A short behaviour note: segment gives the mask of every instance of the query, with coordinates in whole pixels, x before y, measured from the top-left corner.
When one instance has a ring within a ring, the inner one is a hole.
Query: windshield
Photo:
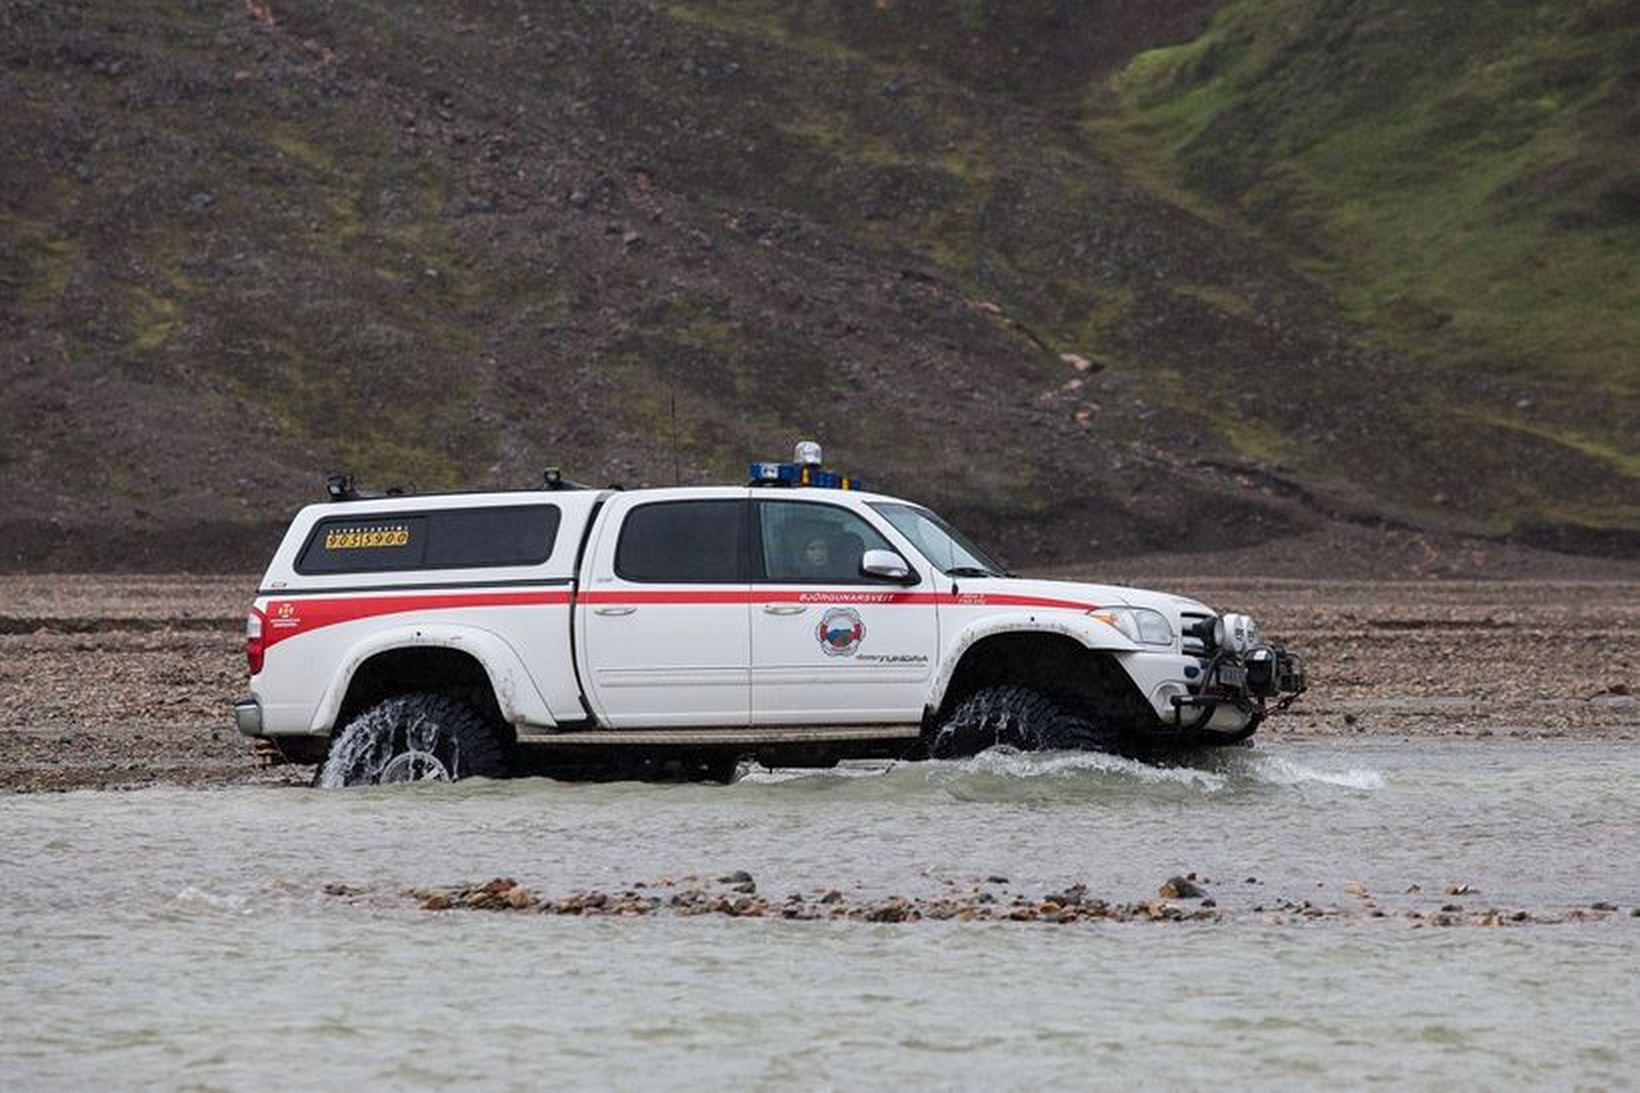
[[[928,560],[947,574],[987,575],[1006,576],[1003,567],[951,525],[930,510],[904,503],[870,502],[870,507],[882,515],[902,534],[907,537]]]

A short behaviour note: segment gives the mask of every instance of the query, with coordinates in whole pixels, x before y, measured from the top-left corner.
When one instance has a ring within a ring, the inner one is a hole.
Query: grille
[[[1216,617],[1210,613],[1192,612],[1181,612],[1182,652],[1186,655],[1204,657],[1208,655],[1207,644],[1201,638],[1190,633],[1191,629],[1204,620],[1210,621]]]

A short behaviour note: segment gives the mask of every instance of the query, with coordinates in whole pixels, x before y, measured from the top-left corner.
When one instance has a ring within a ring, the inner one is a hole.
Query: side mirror
[[[907,563],[899,554],[891,550],[873,549],[864,552],[860,565],[861,571],[864,575],[898,581],[905,581],[910,576],[910,569]]]

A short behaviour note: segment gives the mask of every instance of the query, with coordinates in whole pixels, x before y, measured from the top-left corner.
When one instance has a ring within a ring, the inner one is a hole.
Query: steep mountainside
[[[250,0],[108,4],[12,0],[0,12],[0,503],[1,566],[254,567],[286,514],[332,469],[423,487],[529,483],[550,463],[591,482],[727,481],[807,435],[872,483],[938,503],[1023,565],[1147,549],[1236,548],[1343,519],[1523,536],[1618,552],[1635,544],[1633,307],[1600,340],[1591,317],[1620,310],[1638,247],[1620,159],[1590,154],[1605,173],[1543,199],[1491,204],[1476,182],[1453,207],[1472,257],[1438,258],[1377,228],[1403,206],[1434,218],[1441,188],[1337,177],[1339,157],[1287,119],[1272,87],[1345,63],[1312,59],[1286,6],[1183,0],[953,4],[880,0],[439,4]],[[1570,292],[1541,348],[1516,336],[1539,273],[1514,271],[1492,295],[1456,274],[1504,247],[1527,222]],[[1616,76],[1524,129],[1529,141],[1634,140]],[[1397,3],[1337,0],[1338,18],[1364,20],[1378,31],[1315,42],[1409,95],[1405,72],[1373,68],[1396,34],[1425,34]],[[1439,143],[1393,102],[1338,93],[1307,98],[1303,126]],[[1573,49],[1584,30],[1521,22],[1536,50]],[[1448,174],[1502,168],[1454,136]],[[1562,215],[1592,194],[1595,221]],[[1590,20],[1623,4],[1587,2]]]
[[[1129,149],[1158,179],[1188,187],[1191,206],[1214,218],[1252,224],[1281,244],[1297,265],[1333,288],[1345,314],[1375,339],[1442,376],[1438,389],[1459,392],[1406,415],[1406,425],[1445,444],[1411,446],[1421,460],[1433,449],[1476,477],[1468,492],[1501,530],[1519,512],[1550,521],[1629,529],[1640,523],[1640,447],[1635,444],[1640,366],[1640,1],[1590,0],[1556,4],[1491,0],[1456,5],[1365,3],[1354,0],[1236,0],[1218,13],[1210,30],[1193,41],[1140,54],[1111,82],[1126,108],[1118,124],[1096,103],[1095,128]],[[1510,474],[1512,462],[1558,463],[1561,473]]]

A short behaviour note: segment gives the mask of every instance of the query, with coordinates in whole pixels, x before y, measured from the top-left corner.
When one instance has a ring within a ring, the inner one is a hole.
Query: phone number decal
[[[411,534],[407,525],[331,529],[325,533],[324,550],[337,550],[404,547],[409,544]]]

